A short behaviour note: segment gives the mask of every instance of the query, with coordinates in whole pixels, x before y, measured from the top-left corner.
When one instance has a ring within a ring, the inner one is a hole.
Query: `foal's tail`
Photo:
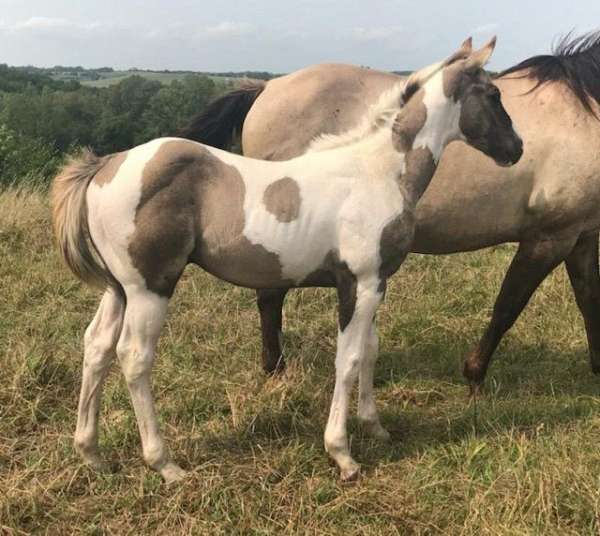
[[[193,140],[221,149],[227,150],[231,148],[235,136],[241,134],[242,125],[248,113],[255,101],[265,88],[266,82],[253,82],[227,93],[211,102],[206,109],[193,118],[189,124],[177,132],[176,136]]]
[[[100,255],[92,241],[89,232],[86,196],[89,183],[106,162],[106,157],[98,157],[90,149],[84,149],[81,154],[70,159],[55,178],[52,185],[51,200],[55,235],[62,258],[73,273],[81,280],[93,286],[104,288],[115,285],[115,280],[101,260]]]

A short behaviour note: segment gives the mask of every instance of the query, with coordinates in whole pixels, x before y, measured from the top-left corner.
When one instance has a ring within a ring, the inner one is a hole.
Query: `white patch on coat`
[[[443,85],[443,72],[439,72],[431,78],[425,86],[425,92],[423,103],[427,109],[427,116],[426,123],[414,139],[413,149],[426,148],[430,150],[436,164],[439,160],[446,145],[451,141],[463,138],[459,126],[461,104],[445,96]]]
[[[216,149],[208,148],[217,158],[237,168],[245,183],[244,211],[245,223],[243,234],[250,242],[278,255],[282,268],[282,276],[298,284],[313,272],[323,266],[323,260],[334,250],[356,275],[377,270],[380,264],[379,247],[382,229],[403,211],[404,201],[395,179],[398,168],[402,166],[404,157],[393,148],[390,132],[386,131],[374,135],[359,146],[344,147],[324,152],[310,153],[286,162],[266,162],[244,158]],[[266,187],[284,177],[290,177],[299,185],[300,205],[297,218],[289,222],[282,222],[266,208],[263,199]]]

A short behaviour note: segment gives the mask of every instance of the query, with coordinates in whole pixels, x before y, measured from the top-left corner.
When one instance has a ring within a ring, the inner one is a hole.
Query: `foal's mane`
[[[398,111],[413,94],[412,88],[407,87],[407,80],[401,80],[391,88],[383,92],[379,97],[376,103],[370,106],[367,112],[356,126],[340,134],[322,134],[313,139],[308,148],[308,152],[319,152],[344,146],[359,141],[369,134],[391,124]]]
[[[600,119],[592,105],[593,100],[600,105],[600,30],[574,37],[571,32],[559,40],[557,44],[553,47],[552,54],[533,56],[505,70],[497,75],[498,78],[514,74],[513,78],[528,78],[538,81],[530,91],[534,91],[545,84],[553,82],[561,82],[567,85],[588,112]]]

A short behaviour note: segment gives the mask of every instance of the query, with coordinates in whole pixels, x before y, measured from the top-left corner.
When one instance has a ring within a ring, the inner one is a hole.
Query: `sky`
[[[600,29],[600,0],[471,0],[423,0],[419,1],[399,0],[217,0],[0,0],[0,63],[43,66],[66,65],[72,66],[212,71],[260,70],[284,73],[315,63],[332,62],[350,63],[388,70],[414,69],[446,57],[470,34],[478,45],[497,33],[498,45],[488,68],[498,71],[532,55],[547,53],[558,37],[572,30],[579,33]]]

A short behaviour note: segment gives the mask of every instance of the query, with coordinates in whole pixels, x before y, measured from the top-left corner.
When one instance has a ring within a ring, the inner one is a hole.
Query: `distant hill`
[[[164,84],[169,84],[175,80],[181,80],[192,74],[207,76],[216,81],[229,81],[244,78],[259,80],[268,80],[279,75],[274,73],[253,71],[233,72],[219,72],[171,71],[167,70],[159,71],[134,69],[122,70],[114,70],[110,68],[94,69],[71,68],[67,69],[58,67],[50,70],[49,75],[55,80],[64,82],[74,80],[85,86],[94,87],[107,87],[120,82],[130,76],[135,75]]]

